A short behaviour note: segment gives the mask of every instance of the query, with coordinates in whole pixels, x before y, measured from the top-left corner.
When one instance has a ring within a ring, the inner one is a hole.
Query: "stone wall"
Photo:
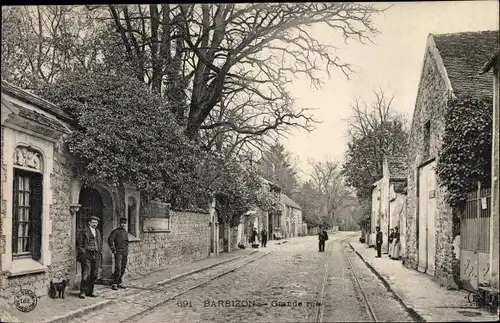
[[[450,94],[432,51],[432,40],[430,46],[426,50],[422,73],[413,118],[409,143],[408,158],[410,162],[408,174],[407,214],[405,242],[406,246],[405,255],[403,259],[406,266],[416,269],[418,265],[418,197],[417,193],[418,177],[418,170],[421,165],[437,157],[440,149],[444,130],[444,114]],[[445,201],[446,190],[440,186],[439,177],[437,177],[436,198],[437,205],[436,218],[436,276],[443,278],[449,273],[458,274],[457,260],[452,250],[453,240],[452,231],[453,225],[451,208]],[[428,154],[424,154],[424,124],[430,119],[430,146]]]
[[[48,296],[49,280],[57,280],[56,274],[60,272],[61,278],[69,277],[73,265],[72,246],[72,224],[69,205],[70,205],[71,192],[70,181],[72,174],[71,167],[69,163],[67,152],[61,140],[54,145],[52,174],[50,174],[52,194],[52,202],[49,215],[52,226],[52,232],[50,235],[49,242],[51,253],[51,264],[46,272],[19,276],[9,277],[2,270],[2,274],[0,278],[0,298],[8,304],[13,304],[15,292],[21,289],[29,289],[35,292],[38,297],[43,297]],[[7,197],[2,195],[2,217],[6,216],[4,206],[7,202]],[[4,162],[2,153],[2,181],[5,181]],[[2,242],[1,253],[4,253],[4,244],[5,238],[3,235]],[[2,152],[3,150],[3,139],[4,129],[2,125]],[[9,203],[12,203],[12,199],[8,198]]]
[[[240,238],[238,234],[238,226],[236,227],[230,228],[230,250],[232,251],[238,249],[238,243],[240,240]]]
[[[207,257],[209,252],[210,242],[209,214],[185,211],[180,211],[170,210],[171,220],[170,232],[140,232],[140,241],[134,241],[129,243],[129,254],[127,270],[127,279],[134,278],[151,272],[160,270],[170,266],[184,264],[199,260]],[[141,202],[141,218],[143,215],[144,209]]]
[[[3,188],[0,192],[0,256],[5,253],[5,242],[6,238],[5,235],[1,234],[3,231],[3,223],[6,216],[7,208],[7,203],[6,198],[4,196]],[[4,162],[4,158],[3,154],[4,148],[4,126],[1,126],[1,139],[0,143],[1,147],[1,163],[0,161],[1,169],[1,180],[0,185],[3,187],[7,180],[7,176],[6,171],[7,166]],[[3,276],[0,282],[0,291],[5,287],[2,285],[3,281]],[[3,272],[2,266],[2,262],[0,260],[0,273]]]

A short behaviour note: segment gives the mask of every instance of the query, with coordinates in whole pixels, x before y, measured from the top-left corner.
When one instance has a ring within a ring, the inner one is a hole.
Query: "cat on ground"
[[[63,281],[55,283],[51,280],[50,282],[49,295],[52,299],[56,299],[56,296],[63,299],[65,298],[65,291],[69,283],[69,279],[68,279],[63,280]]]

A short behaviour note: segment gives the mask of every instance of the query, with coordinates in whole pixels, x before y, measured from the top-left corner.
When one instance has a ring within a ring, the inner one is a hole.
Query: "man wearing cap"
[[[383,242],[383,234],[380,230],[380,227],[378,226],[376,226],[376,242],[377,258],[381,258],[381,249]]]
[[[88,222],[84,229],[80,230],[77,235],[77,259],[81,265],[81,275],[82,273],[80,288],[80,293],[79,297],[83,300],[86,296],[97,297],[94,293],[94,284],[97,279],[99,264],[102,253],[102,245],[101,234],[97,228],[99,217],[93,216],[88,219]]]
[[[112,290],[118,290],[118,288],[125,288],[122,284],[122,279],[126,268],[128,256],[128,243],[127,218],[120,218],[120,226],[112,231],[108,239],[108,244],[114,256],[115,268],[112,278]]]

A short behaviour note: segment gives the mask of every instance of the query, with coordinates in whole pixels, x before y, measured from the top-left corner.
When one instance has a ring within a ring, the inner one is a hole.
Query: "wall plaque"
[[[147,208],[146,208],[142,223],[143,232],[170,232],[170,204],[166,203],[154,202],[150,202]]]

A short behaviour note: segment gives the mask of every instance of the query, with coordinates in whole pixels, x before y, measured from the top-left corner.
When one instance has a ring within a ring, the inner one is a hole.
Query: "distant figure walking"
[[[325,229],[318,234],[319,242],[319,252],[324,252],[325,250],[325,243],[328,239],[328,235]]]
[[[394,233],[394,229],[392,228],[391,227],[390,232],[388,239],[389,248],[388,255],[390,259],[392,254],[393,256],[393,249]]]
[[[267,243],[268,234],[266,230],[267,229],[263,229],[261,232],[261,239],[262,247],[266,247]]]
[[[393,244],[393,248],[392,259],[397,260],[400,258],[400,252],[401,248],[400,239],[400,234],[399,229],[396,225],[395,230]]]
[[[377,256],[375,257],[380,258],[381,256],[381,249],[383,241],[383,234],[380,230],[380,227],[377,226],[376,229],[376,244]]]

